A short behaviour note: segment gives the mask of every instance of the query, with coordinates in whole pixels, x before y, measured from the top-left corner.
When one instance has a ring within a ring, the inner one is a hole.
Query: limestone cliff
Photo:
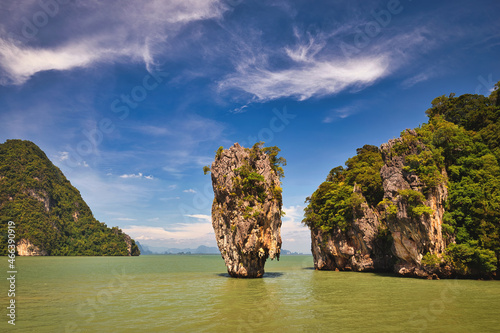
[[[407,140],[408,150],[402,154],[395,154],[395,145],[402,142],[404,138],[397,138],[390,141],[380,147],[385,164],[380,171],[383,181],[384,197],[397,206],[397,215],[388,218],[387,224],[393,239],[392,251],[398,261],[394,268],[397,273],[403,275],[427,277],[428,273],[421,264],[422,256],[427,253],[441,255],[445,249],[447,244],[442,234],[444,207],[448,194],[445,169],[441,170],[442,176],[441,181],[433,187],[427,187],[415,172],[409,172],[405,170],[405,157],[409,155],[416,156],[427,149],[419,140]],[[414,213],[417,206],[431,208],[421,214]],[[416,138],[417,134],[411,130],[407,130],[407,135]],[[420,202],[415,202],[418,198],[422,198]]]
[[[319,228],[311,227],[312,251],[315,269],[366,271],[394,271],[399,274],[407,276],[430,277],[450,274],[446,269],[430,269],[422,265],[422,258],[425,253],[441,255],[448,244],[442,234],[441,226],[443,222],[444,206],[448,194],[446,173],[443,169],[437,183],[427,187],[414,170],[407,168],[406,157],[410,155],[416,156],[427,151],[425,145],[418,140],[416,132],[408,130],[403,138],[394,139],[379,147],[383,162],[380,172],[383,190],[383,201],[377,205],[369,205],[358,186],[354,184],[353,191],[358,199],[351,202],[352,212],[348,217],[349,227],[343,230],[338,226],[327,232]],[[405,149],[399,149],[403,140]]]
[[[24,239],[22,239],[17,242],[16,246],[16,250],[19,256],[46,256],[47,252],[45,250],[41,250],[36,246],[30,242],[31,241]]]
[[[220,149],[210,169],[214,194],[214,199],[212,207],[212,222],[218,247],[225,262],[229,274],[234,277],[262,277],[264,273],[264,266],[267,258],[279,259],[281,244],[281,238],[280,234],[282,201],[279,175],[274,168],[269,155],[265,153],[261,147],[257,145],[250,149],[241,147],[237,142],[230,149],[224,150]]]
[[[380,215],[378,211],[370,208],[366,202],[363,202],[359,208],[355,210],[351,226],[345,233],[338,228],[333,232],[325,233],[318,229],[311,229],[312,247],[311,245],[315,268],[321,270],[342,270],[365,271],[381,271],[389,269],[393,257],[386,251],[387,245],[385,239],[379,235],[380,231],[383,227],[380,221]]]

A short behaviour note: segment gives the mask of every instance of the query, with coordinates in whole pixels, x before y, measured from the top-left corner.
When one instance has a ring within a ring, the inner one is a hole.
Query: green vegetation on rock
[[[364,147],[357,149],[357,156],[350,158],[346,163],[347,168],[345,169],[341,166],[332,169],[327,177],[326,181],[320,185],[311,197],[305,198],[308,205],[305,210],[305,216],[303,223],[312,228],[319,228],[324,232],[328,232],[337,228],[345,232],[349,228],[352,222],[353,211],[365,200],[359,194],[354,191],[354,185],[358,186],[363,196],[369,205],[377,205],[383,198],[383,193],[382,180],[380,174],[380,170],[383,164],[382,158],[378,147],[369,145],[365,145]]]
[[[402,157],[404,173],[417,176],[422,185],[420,191],[404,190],[398,193],[410,208],[409,217],[416,218],[434,213],[426,204],[426,195],[440,185],[444,184],[449,189],[441,231],[450,244],[440,259],[449,264],[458,272],[465,275],[474,274],[488,274],[498,270],[500,257],[500,104],[498,96],[499,82],[489,97],[468,94],[457,97],[453,94],[436,98],[427,113],[430,120],[413,131],[405,130],[390,151],[391,156]],[[304,223],[311,228],[325,232],[334,232],[336,227],[344,231],[351,225],[355,208],[354,195],[360,191],[369,206],[377,207],[383,218],[397,218],[398,208],[391,200],[385,199],[380,174],[380,170],[384,163],[378,148],[373,146],[365,146],[357,150],[357,155],[347,160],[345,169],[341,166],[332,169],[326,179],[306,202]],[[431,266],[436,264],[435,258],[427,255],[423,263]]]
[[[49,255],[128,255],[128,241],[131,245],[131,255],[139,255],[139,250],[135,242],[116,227],[111,229],[94,218],[90,209],[81,197],[79,191],[68,181],[60,170],[52,164],[43,151],[32,142],[19,140],[8,140],[0,146],[0,255],[7,255],[7,221],[14,221],[16,226],[16,241],[25,239]]]

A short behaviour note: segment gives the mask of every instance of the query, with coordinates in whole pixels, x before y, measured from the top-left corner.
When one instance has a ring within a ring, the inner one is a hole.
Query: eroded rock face
[[[420,143],[416,141],[409,145],[410,149],[406,154],[395,156],[391,153],[394,144],[403,139],[399,138],[390,141],[380,147],[385,164],[381,170],[381,176],[383,180],[384,196],[397,205],[397,216],[388,220],[388,224],[393,240],[393,253],[399,260],[394,270],[401,275],[412,275],[411,272],[415,272],[415,276],[424,277],[426,274],[421,266],[421,259],[425,253],[440,254],[445,250],[447,244],[442,234],[442,227],[445,204],[448,194],[445,180],[435,187],[430,188],[424,193],[425,186],[416,174],[405,172],[403,168],[405,156],[418,153],[418,149],[427,149]],[[400,194],[400,190],[412,190],[423,194],[425,198],[424,205],[432,209],[432,213],[412,217],[410,203]],[[416,133],[412,130],[407,130],[407,133],[416,137]],[[443,179],[446,179],[446,173],[443,169]]]
[[[443,218],[447,196],[446,173],[442,170],[443,182],[424,191],[425,186],[415,173],[405,171],[404,166],[405,157],[410,154],[416,154],[420,151],[427,149],[422,143],[415,139],[409,145],[409,150],[401,154],[393,154],[393,148],[402,138],[391,140],[380,147],[384,164],[380,171],[384,192],[384,199],[397,207],[397,215],[387,216],[380,207],[371,207],[365,202],[354,211],[350,229],[343,231],[337,229],[325,234],[318,229],[311,229],[312,251],[315,269],[366,271],[393,271],[404,276],[433,278],[439,276],[448,277],[451,273],[449,268],[440,269],[424,267],[421,261],[425,253],[441,255],[448,244],[442,233]],[[412,213],[411,203],[400,193],[405,190],[412,190],[414,195],[418,195],[425,199],[420,204],[432,209],[432,213],[416,215]],[[409,129],[407,134],[416,137],[416,133]],[[361,193],[355,186],[354,190],[362,197]]]
[[[46,250],[41,250],[36,246],[30,242],[31,241],[24,239],[22,239],[17,242],[16,246],[16,250],[17,250],[19,256],[46,256],[47,254]]]
[[[380,217],[377,211],[372,209],[364,202],[360,207],[361,208],[354,212],[354,217],[351,228],[345,232],[338,230],[333,233],[323,233],[319,230],[311,230],[312,250],[315,268],[321,270],[341,270],[364,271],[383,271],[389,269],[393,257],[384,250],[387,246],[382,239],[377,236],[381,227]]]
[[[211,167],[211,174],[214,193],[214,199],[212,209],[212,222],[216,237],[217,245],[226,264],[228,272],[232,277],[261,277],[264,273],[264,266],[267,258],[279,259],[281,244],[281,210],[282,206],[280,182],[279,177],[271,165],[269,156],[258,148],[243,148],[237,143],[229,149],[219,152]]]

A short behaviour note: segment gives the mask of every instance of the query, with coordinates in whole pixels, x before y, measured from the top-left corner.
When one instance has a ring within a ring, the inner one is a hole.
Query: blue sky
[[[425,111],[434,97],[453,92],[489,94],[495,82],[500,80],[500,1],[433,1],[387,0],[383,1],[181,0],[156,1],[0,0],[0,142],[14,138],[30,140],[39,145],[80,191],[98,219],[110,226],[118,226],[142,243],[152,246],[177,247],[216,246],[210,220],[212,196],[210,176],[203,176],[202,167],[211,163],[219,146],[229,147],[236,142],[248,146],[259,140],[280,147],[288,162],[283,182],[285,216],[282,229],[283,248],[295,251],[310,252],[309,231],[300,224],[305,197],[309,196],[325,178],[331,168],[342,164],[364,144],[378,145],[426,121]]]

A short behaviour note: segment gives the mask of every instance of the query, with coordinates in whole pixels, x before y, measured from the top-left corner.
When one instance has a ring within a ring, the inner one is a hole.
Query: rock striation
[[[442,233],[442,226],[446,200],[448,195],[446,171],[441,171],[441,181],[433,187],[426,186],[416,173],[405,167],[405,156],[416,155],[427,149],[417,138],[417,134],[412,130],[407,130],[404,138],[390,140],[379,148],[384,163],[380,171],[383,184],[384,198],[383,203],[374,207],[367,204],[366,200],[357,186],[353,188],[361,199],[361,203],[353,211],[350,226],[347,230],[336,229],[325,233],[319,228],[311,228],[312,250],[315,268],[322,270],[383,271],[393,271],[400,275],[429,278],[450,275],[449,268],[429,268],[422,264],[422,258],[425,253],[441,255],[448,244]],[[403,139],[407,148],[404,152],[395,153],[396,149]],[[422,213],[414,214],[416,206]]]
[[[212,222],[218,247],[225,262],[229,274],[233,277],[255,278],[263,276],[265,263],[268,258],[279,260],[281,244],[281,238],[280,234],[281,226],[282,201],[279,175],[273,167],[269,156],[257,145],[252,148],[243,148],[237,143],[227,150],[219,150],[214,161],[211,166],[211,176],[214,193],[214,199],[212,207]]]

